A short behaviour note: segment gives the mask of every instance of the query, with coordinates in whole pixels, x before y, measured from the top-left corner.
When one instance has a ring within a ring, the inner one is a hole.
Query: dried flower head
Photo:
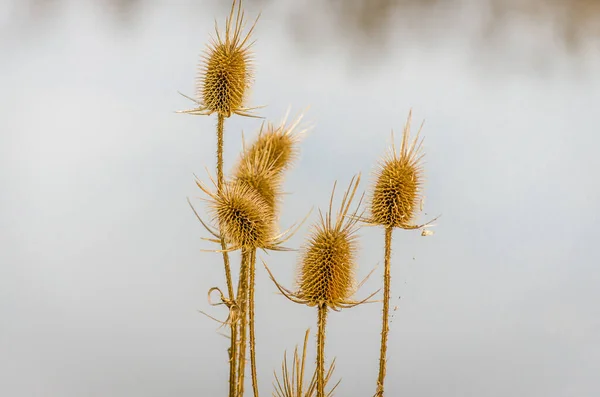
[[[217,189],[217,183],[211,178],[212,183],[215,187],[215,192],[212,191],[200,181],[196,180],[197,185],[208,197],[209,206],[213,216],[213,221],[220,227],[216,228],[204,222],[189,201],[188,201],[197,218],[205,228],[214,238],[203,238],[203,239],[220,245],[222,236],[230,247],[225,251],[232,251],[242,248],[257,248],[278,251],[287,251],[291,250],[282,245],[293,236],[306,219],[282,232],[279,232],[273,209],[255,188],[245,181],[234,179],[223,184],[222,189]]]
[[[308,243],[304,250],[298,275],[299,293],[307,302],[309,306],[315,306],[322,302],[327,302],[328,306],[336,306],[338,302],[345,301],[349,296],[353,288],[356,246],[355,237],[351,234],[354,230],[328,227],[324,222],[316,225]]]
[[[235,181],[224,184],[223,188],[215,193],[211,192],[197,180],[197,185],[211,197],[210,204],[214,220],[218,225],[222,235],[231,246],[235,249],[243,247],[264,248],[271,244],[275,230],[274,214],[271,208],[259,194],[256,190],[244,184]]]
[[[234,170],[235,179],[252,187],[261,195],[274,210],[281,194],[281,187],[283,179],[283,171],[289,168],[297,153],[296,145],[299,139],[299,133],[293,132],[301,119],[301,115],[291,126],[286,126],[287,114],[280,126],[276,127],[269,123],[265,132],[263,122],[257,138],[250,147],[244,146],[240,159]]]
[[[288,113],[283,119],[281,123],[277,126],[269,122],[266,127],[264,123],[261,126],[258,136],[252,145],[248,148],[244,148],[245,156],[249,158],[253,158],[266,163],[276,172],[279,173],[289,169],[298,154],[297,144],[300,139],[301,135],[306,130],[295,131],[303,117],[302,113],[294,122],[287,126],[287,121]]]
[[[241,34],[245,24],[241,1],[234,0],[226,24],[224,34],[220,33],[215,20],[216,38],[212,37],[199,68],[199,73],[197,81],[196,99],[188,98],[197,103],[198,107],[190,110],[183,111],[182,113],[202,115],[209,115],[215,113],[225,117],[230,117],[233,113],[244,116],[253,116],[250,112],[253,108],[244,107],[253,75],[251,54],[250,49],[253,43],[249,40],[259,18],[258,17],[245,36]]]
[[[246,153],[242,157],[234,172],[235,180],[241,184],[246,185],[257,192],[271,209],[274,213],[277,202],[281,194],[281,184],[282,178],[279,173],[275,172],[269,163],[265,162],[269,157],[250,156]]]
[[[302,250],[297,277],[298,292],[292,292],[279,285],[271,274],[272,279],[280,291],[290,300],[310,306],[318,306],[323,304],[334,310],[355,306],[366,301],[355,302],[350,299],[362,283],[357,286],[354,278],[357,243],[355,233],[357,229],[356,224],[360,217],[357,213],[361,202],[352,214],[348,214],[360,180],[359,176],[353,179],[343,197],[340,209],[334,222],[332,214],[332,203],[335,191],[335,185],[332,193],[328,212],[324,216],[320,211],[320,221],[315,225],[307,243]]]
[[[401,146],[398,154],[393,144],[390,155],[382,161],[376,175],[376,180],[370,196],[370,216],[369,223],[389,227],[398,227],[408,229],[412,229],[420,227],[412,224],[419,205],[422,180],[422,167],[420,163],[423,156],[421,152],[422,142],[419,138],[422,125],[413,141],[409,141],[411,114],[410,112],[403,132]]]

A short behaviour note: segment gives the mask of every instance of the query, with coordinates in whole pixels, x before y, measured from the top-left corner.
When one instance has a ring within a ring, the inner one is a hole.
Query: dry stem
[[[248,272],[251,261],[252,253],[255,250],[244,247],[242,250],[242,254],[240,270],[240,275],[238,285],[238,291],[237,300],[240,309],[239,320],[239,344],[237,360],[237,395],[241,397],[244,391],[244,381],[246,353],[246,340],[247,334],[246,330],[248,315]]]
[[[388,320],[389,312],[390,290],[390,259],[391,255],[392,227],[388,226],[385,229],[385,243],[384,266],[384,293],[383,304],[382,323],[381,342],[380,353],[379,372],[376,397],[384,396],[384,380],[386,372],[386,363],[387,341],[389,329],[389,324]]]
[[[223,167],[224,127],[224,115],[218,113],[217,126],[217,190],[220,191],[224,182]],[[230,347],[228,350],[230,369],[230,375],[229,379],[230,389],[230,395],[234,396],[236,388],[235,381],[236,356],[237,324],[233,321],[230,326],[231,328],[231,342]],[[221,246],[224,264],[227,287],[229,296],[228,298],[234,306],[235,304],[231,273],[229,259],[226,244],[222,236],[221,239]]]
[[[318,323],[317,346],[317,397],[325,397],[325,393],[324,389],[325,385],[325,374],[324,355],[325,333],[326,322],[327,312],[327,306],[325,303],[321,303],[318,308]]]
[[[254,397],[258,397],[258,389],[257,376],[255,348],[256,343],[255,338],[254,303],[255,281],[256,249],[250,249],[249,288],[249,322],[250,344],[251,374]]]
[[[224,183],[223,166],[224,126],[224,116],[220,114],[218,115],[217,132],[217,190],[220,191]],[[221,248],[223,252],[224,265],[225,269],[227,286],[229,295],[229,299],[233,299],[234,297],[233,287],[230,268],[229,259],[226,244],[222,236],[221,239]]]

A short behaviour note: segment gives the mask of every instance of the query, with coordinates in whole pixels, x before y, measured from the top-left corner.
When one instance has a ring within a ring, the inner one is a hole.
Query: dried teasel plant
[[[267,266],[263,263],[273,281],[281,293],[291,301],[318,308],[317,361],[317,397],[324,397],[325,372],[324,359],[325,329],[328,308],[338,311],[344,308],[349,308],[367,302],[376,292],[360,302],[349,299],[365,281],[356,286],[354,277],[357,246],[356,236],[358,213],[362,197],[353,214],[348,214],[357,190],[361,175],[353,178],[343,197],[340,209],[334,222],[332,214],[332,204],[335,191],[335,184],[330,199],[329,211],[324,215],[320,212],[320,221],[315,225],[307,242],[302,251],[297,277],[298,290],[294,292],[280,285],[276,280]]]
[[[248,148],[243,141],[243,150],[240,159],[233,172],[234,178],[254,188],[277,213],[278,200],[281,195],[281,186],[283,179],[283,173],[291,167],[298,154],[298,144],[302,135],[307,129],[298,131],[297,128],[304,115],[300,114],[290,125],[286,123],[289,111],[277,127],[272,122],[262,123],[257,137]]]
[[[234,181],[241,186],[245,186],[257,193],[265,202],[270,211],[270,215],[277,219],[277,205],[280,199],[284,171],[289,169],[298,152],[297,147],[299,133],[295,131],[303,115],[300,115],[292,125],[286,125],[287,113],[278,128],[269,122],[266,133],[263,122],[256,141],[248,148],[244,147],[241,157],[234,171]],[[255,312],[255,260],[251,260],[248,272],[248,280],[240,278],[246,285],[248,297],[248,318],[251,372],[254,395],[258,396],[258,389],[256,359]],[[240,363],[244,353],[240,352]],[[254,248],[254,257],[256,248]]]
[[[420,207],[423,178],[422,157],[422,142],[419,138],[422,127],[422,124],[414,140],[410,141],[410,127],[412,112],[410,112],[403,131],[401,145],[398,153],[395,148],[392,134],[392,145],[390,154],[381,161],[375,176],[375,181],[370,193],[369,207],[370,211],[369,217],[361,219],[370,226],[383,226],[385,231],[384,278],[384,290],[379,368],[376,396],[383,396],[386,367],[387,340],[389,329],[390,272],[391,245],[393,228],[412,229],[420,229],[430,225],[435,219],[423,225],[414,224],[414,218]]]
[[[281,380],[278,376],[274,371],[275,381],[274,385],[275,389],[273,397],[315,397],[317,389],[317,371],[314,371],[313,375],[306,389],[304,387],[304,378],[306,363],[306,355],[310,330],[306,330],[301,357],[298,352],[298,346],[294,349],[293,361],[291,367],[291,373],[288,368],[286,351],[283,358],[282,367]],[[331,363],[326,373],[324,382],[326,386],[330,380],[335,369],[335,357]],[[342,380],[340,380],[326,393],[326,397],[332,397],[335,390]]]
[[[234,114],[250,117],[256,117],[250,112],[256,108],[248,108],[243,105],[247,98],[253,76],[253,69],[251,48],[254,42],[251,37],[260,15],[256,19],[246,34],[242,33],[245,25],[242,1],[234,0],[226,23],[224,32],[220,34],[216,20],[215,25],[216,38],[212,37],[200,64],[196,90],[197,100],[183,95],[197,104],[196,108],[185,110],[180,112],[197,115],[209,115],[216,113],[220,116],[227,118]]]
[[[275,206],[281,194],[282,175],[271,168],[271,164],[267,163],[268,156],[256,155],[250,158],[244,153],[234,173],[236,185],[243,187],[252,192],[256,200],[260,199],[260,206],[269,218],[263,218],[259,222],[267,221],[274,225],[275,221]],[[248,303],[248,315],[251,370],[252,383],[254,395],[258,396],[258,388],[256,363],[255,310],[255,262],[256,248],[251,248],[253,257],[249,263],[248,274],[240,275],[239,287],[240,286],[239,294],[247,295]],[[245,352],[245,346],[243,343],[240,348],[244,350],[239,352],[239,364],[244,360]]]
[[[222,239],[229,246],[228,251],[241,249],[242,255],[239,280],[234,312],[236,316],[231,319],[231,308],[229,322],[236,322],[236,332],[239,337],[235,344],[236,364],[235,374],[236,393],[242,396],[244,387],[244,379],[246,359],[247,327],[250,323],[250,346],[252,374],[252,382],[254,394],[258,396],[258,384],[256,376],[254,317],[254,302],[255,262],[257,249],[281,251],[290,250],[282,246],[293,235],[302,223],[283,232],[278,232],[275,213],[273,208],[256,189],[243,180],[234,179],[224,184],[221,190],[212,191],[197,179],[197,185],[208,197],[209,207],[212,214],[213,222],[218,225],[218,230],[208,225],[197,215],[199,219],[205,227],[215,238],[204,239],[218,244]]]
[[[243,395],[247,336],[248,299],[248,287],[250,271],[255,265],[256,252],[257,248],[281,250],[280,244],[284,241],[281,235],[276,235],[275,217],[272,209],[255,189],[239,181],[234,180],[224,184],[222,188],[212,192],[201,182],[197,181],[198,187],[209,196],[209,205],[214,221],[218,226],[219,233],[205,224],[216,239],[207,239],[214,242],[225,241],[229,247],[228,251],[241,249],[242,253],[237,295],[235,304],[239,315],[235,318],[236,332],[235,336],[239,335],[239,339],[235,340],[235,350],[231,353],[236,355],[235,382],[235,395]],[[254,378],[253,387],[258,387]]]
[[[298,143],[308,128],[298,129],[299,125],[303,118],[303,113],[301,113],[288,125],[289,109],[280,123],[276,125],[270,122],[261,125],[258,135],[253,144],[248,147],[244,143],[243,147],[244,157],[253,161],[264,161],[275,173],[280,173],[290,168],[298,156]]]
[[[220,32],[215,20],[215,26],[216,38],[212,37],[200,65],[196,88],[196,99],[183,95],[194,102],[197,106],[191,109],[178,112],[196,115],[210,115],[217,112],[217,189],[221,190],[224,184],[223,166],[224,126],[224,119],[236,114],[243,116],[255,117],[244,104],[251,86],[252,72],[251,36],[260,14],[244,36],[243,32],[245,23],[241,0],[233,0],[230,12],[225,24],[225,32]],[[228,297],[221,302],[228,305],[230,311],[236,307],[227,246],[224,239],[220,239],[224,267],[228,293]],[[228,351],[230,365],[229,388],[232,397],[236,391],[236,356],[237,326],[236,322],[231,322],[231,345]]]

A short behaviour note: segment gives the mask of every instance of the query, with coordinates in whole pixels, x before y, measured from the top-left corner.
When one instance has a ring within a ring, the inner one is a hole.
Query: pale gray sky
[[[390,396],[597,396],[600,392],[600,275],[598,250],[593,247],[599,236],[598,133],[600,90],[597,53],[587,53],[583,62],[570,60],[540,28],[518,23],[504,44],[479,53],[473,49],[469,13],[456,21],[425,19],[429,40],[399,31],[387,56],[350,58],[347,49],[327,40],[311,55],[294,45],[276,9],[265,7],[256,35],[257,75],[250,103],[269,106],[261,114],[277,122],[290,105],[293,113],[311,105],[305,119],[316,127],[302,140],[301,157],[287,179],[281,226],[288,227],[314,206],[326,206],[334,180],[345,186],[354,173],[362,172],[365,189],[378,159],[389,145],[391,128],[400,133],[411,107],[416,125],[425,118],[426,181],[424,219],[442,213],[433,237],[421,238],[418,232],[394,232],[391,306],[398,306],[391,324],[387,389]],[[114,23],[100,7],[74,2],[43,25],[18,30],[18,21],[2,31],[0,73],[0,348],[0,395],[19,397],[76,396],[146,397],[226,395],[226,339],[217,334],[217,324],[197,312],[203,310],[222,319],[227,313],[206,303],[207,289],[225,285],[220,256],[199,251],[212,246],[199,239],[206,235],[186,203],[189,195],[201,213],[206,211],[192,173],[206,180],[205,165],[214,173],[214,118],[177,115],[172,112],[190,106],[177,92],[193,93],[196,64],[218,8],[148,4],[128,29]],[[330,315],[326,358],[338,357],[335,379],[343,378],[337,396],[372,396],[376,380],[381,306],[373,304]],[[316,325],[316,310],[293,304],[277,294],[264,269],[259,268],[257,298],[258,366],[262,396],[272,393],[273,370],[280,368],[283,352],[301,343],[305,329]],[[234,117],[226,122],[226,169],[233,163],[241,147],[241,131],[252,138],[261,121]],[[382,260],[383,235],[379,229],[361,229],[360,277]],[[296,253],[261,255],[284,285],[292,286]],[[548,60],[527,58],[534,46],[545,46],[551,55]],[[358,296],[380,287],[381,265]],[[297,248],[308,231],[308,223],[288,244]]]

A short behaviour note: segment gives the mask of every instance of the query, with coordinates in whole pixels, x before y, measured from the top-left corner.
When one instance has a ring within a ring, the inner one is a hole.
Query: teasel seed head
[[[257,192],[274,213],[281,195],[281,190],[282,178],[280,174],[274,171],[270,165],[265,161],[265,157],[249,156],[244,152],[234,172],[234,176],[236,181],[249,187]]]
[[[271,244],[275,230],[274,214],[271,208],[256,190],[245,184],[238,181],[233,181],[225,184],[221,190],[216,193],[211,193],[202,185],[198,183],[199,187],[211,196],[210,204],[214,220],[218,224],[221,234],[232,247],[237,248],[245,247],[256,248],[265,248]]]
[[[288,112],[278,126],[270,122],[265,127],[265,123],[262,124],[257,138],[250,147],[244,148],[245,156],[249,158],[254,158],[266,163],[277,174],[289,169],[298,156],[298,144],[305,129],[298,131],[298,127],[303,117],[302,113],[291,123],[287,125]]]
[[[283,180],[283,172],[289,168],[297,155],[297,144],[301,132],[294,132],[301,119],[302,115],[291,125],[286,125],[287,113],[286,117],[277,128],[269,122],[265,130],[265,123],[262,123],[258,136],[248,148],[244,145],[241,157],[234,171],[235,179],[252,187],[264,198],[274,211],[281,195],[281,187]]]
[[[336,307],[338,303],[348,299],[354,286],[354,272],[356,248],[356,242],[351,230],[329,229],[321,224],[316,226],[308,243],[304,248],[298,278],[299,294],[307,301],[309,306],[316,306],[321,303],[325,303],[331,307]]]
[[[356,220],[347,216],[360,180],[360,176],[352,179],[351,183],[343,198],[340,210],[334,221],[332,211],[332,204],[335,188],[333,189],[330,201],[329,211],[324,215],[320,212],[320,219],[314,226],[306,244],[303,248],[297,275],[298,297],[306,301],[307,306],[315,306],[324,303],[329,307],[335,309],[349,300],[355,286],[354,278],[357,247],[356,232]]]
[[[251,112],[254,108],[245,107],[253,75],[252,55],[250,50],[253,43],[250,39],[258,18],[244,36],[242,32],[245,23],[241,0],[233,0],[230,14],[226,21],[225,32],[220,33],[215,20],[216,38],[212,37],[199,66],[199,71],[196,88],[196,99],[188,98],[197,103],[197,108],[184,111],[182,113],[202,115],[209,115],[216,113],[225,117],[230,117],[233,113],[244,116],[255,117]]]
[[[330,199],[328,212],[324,215],[321,211],[319,222],[315,224],[307,242],[302,249],[296,277],[297,289],[294,293],[278,283],[268,267],[263,263],[275,285],[283,295],[292,301],[310,306],[320,306],[324,304],[329,308],[337,311],[344,308],[349,308],[365,303],[379,291],[377,291],[361,301],[355,301],[351,299],[354,294],[366,280],[372,272],[361,282],[356,285],[355,280],[356,255],[358,247],[356,235],[357,223],[362,217],[359,213],[362,196],[353,213],[349,212],[360,181],[360,175],[354,177],[344,195],[338,212],[334,221],[332,211],[332,204],[335,191],[335,184]]]
[[[410,130],[411,114],[410,112],[403,132],[400,150],[398,153],[392,143],[391,153],[380,162],[376,175],[376,179],[370,195],[370,213],[369,223],[389,227],[396,227],[408,229],[419,228],[413,224],[421,198],[420,190],[423,180],[421,160],[424,156],[421,152],[422,142],[419,138],[422,124],[414,140],[410,141]]]

